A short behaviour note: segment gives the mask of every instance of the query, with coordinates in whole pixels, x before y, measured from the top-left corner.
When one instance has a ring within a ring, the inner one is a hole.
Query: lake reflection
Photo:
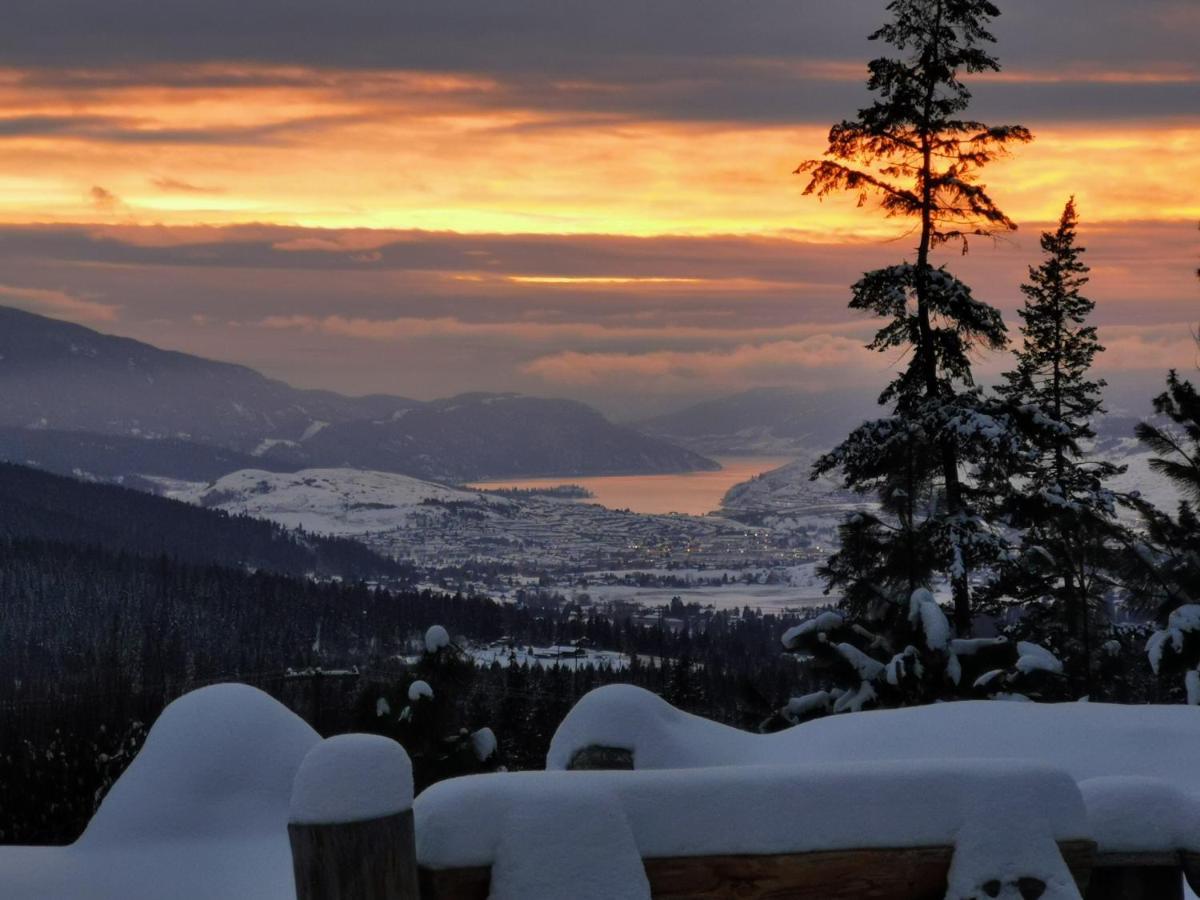
[[[648,514],[683,513],[693,515],[702,515],[718,510],[726,492],[734,485],[790,462],[791,457],[732,457],[715,459],[723,466],[720,471],[701,471],[687,473],[616,476],[540,478],[473,482],[469,487],[482,488],[527,488],[550,487],[563,484],[578,484],[591,492],[595,497],[580,502],[590,502],[614,509],[629,509],[635,512]]]

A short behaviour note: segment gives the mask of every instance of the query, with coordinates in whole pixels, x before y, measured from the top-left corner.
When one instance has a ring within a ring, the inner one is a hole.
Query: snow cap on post
[[[289,819],[292,824],[337,824],[370,820],[401,813],[411,809],[413,801],[412,763],[402,746],[390,738],[365,734],[345,734],[326,739],[318,744],[305,756],[293,783]]]

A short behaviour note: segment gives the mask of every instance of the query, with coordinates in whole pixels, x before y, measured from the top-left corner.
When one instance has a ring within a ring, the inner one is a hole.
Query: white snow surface
[[[488,866],[499,859],[509,816],[516,810],[536,808],[564,794],[601,792],[613,798],[628,821],[639,855],[644,858],[736,854],[777,854],[839,849],[953,845],[965,822],[981,814],[995,828],[1020,830],[1038,819],[1055,841],[1087,837],[1087,821],[1079,791],[1069,775],[1041,765],[992,760],[957,762],[944,760],[803,765],[758,765],[628,772],[524,772],[469,776],[440,782],[422,792],[414,804],[420,864],[433,868]],[[1024,798],[1030,802],[1010,807],[1019,820],[991,815],[992,799],[1001,795]],[[574,830],[577,818],[564,831]]]
[[[546,768],[563,770],[577,751],[593,744],[632,750],[636,769],[763,765],[823,766],[834,763],[938,760],[944,762],[979,760],[1034,761],[1065,772],[1078,783],[1113,777],[1144,779],[1124,783],[1127,799],[1131,784],[1147,787],[1141,804],[1163,820],[1170,833],[1186,835],[1186,844],[1159,848],[1200,850],[1200,827],[1194,827],[1200,807],[1200,769],[1195,760],[1200,743],[1200,718],[1194,708],[1181,705],[1133,706],[1093,703],[1038,704],[967,701],[901,709],[840,714],[813,720],[773,734],[752,734],[680,711],[652,693],[629,685],[610,685],[585,695],[560,725],[550,745]],[[1109,815],[1098,815],[1091,823],[1091,835],[1103,850],[1122,850],[1126,834]],[[1149,790],[1150,781],[1171,787],[1178,801],[1163,806],[1163,790]]]
[[[434,653],[450,644],[450,638],[448,632],[443,626],[435,624],[429,627],[425,634],[424,641],[427,652]]]
[[[425,680],[417,680],[410,684],[407,693],[409,701],[415,703],[424,698],[433,699],[434,693],[430,685]]]
[[[482,493],[460,490],[400,474],[341,468],[313,468],[291,473],[280,473],[254,469],[237,470],[197,489],[173,493],[175,499],[269,519],[291,528],[301,527],[314,534],[359,535],[392,530],[414,516],[427,515],[434,512],[424,501],[504,505],[506,501]]]
[[[507,809],[501,826],[491,875],[491,900],[523,900],[569,897],[573,900],[651,900],[650,886],[630,826],[619,801],[609,792],[593,789],[578,790],[560,781],[539,791],[537,803],[517,804]]]
[[[478,760],[485,761],[494,755],[497,749],[498,741],[493,731],[488,727],[484,727],[471,734],[471,740],[472,748]]]
[[[303,760],[294,780],[290,806],[290,822],[300,824],[330,824],[363,821],[393,815],[411,809],[413,801],[413,782],[411,761],[402,746],[391,738],[367,734],[342,734],[323,740],[311,749]]]
[[[293,779],[306,754],[321,739],[305,722],[263,692],[245,685],[225,684],[200,689],[173,702],[163,712],[147,736],[145,746],[109,792],[80,840],[67,847],[0,847],[0,894],[7,900],[170,900],[227,900],[233,896],[261,900],[295,900],[291,855],[286,829]]]

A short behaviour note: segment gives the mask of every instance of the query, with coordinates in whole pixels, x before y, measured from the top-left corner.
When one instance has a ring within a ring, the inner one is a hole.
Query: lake
[[[629,509],[635,512],[649,514],[683,513],[693,515],[702,515],[718,510],[725,494],[732,486],[792,461],[792,457],[730,457],[715,459],[723,467],[717,471],[701,471],[685,473],[615,476],[538,478],[473,482],[469,487],[488,489],[505,488],[542,488],[565,484],[577,484],[589,490],[594,496],[581,502],[590,502],[614,509]]]

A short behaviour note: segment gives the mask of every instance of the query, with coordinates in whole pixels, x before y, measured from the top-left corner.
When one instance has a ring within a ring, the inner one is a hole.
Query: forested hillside
[[[798,666],[777,651],[780,634],[795,618],[679,607],[673,612],[688,625],[646,624],[551,600],[503,605],[490,599],[381,588],[174,562],[43,540],[4,539],[0,546],[0,719],[0,843],[57,842],[75,837],[108,784],[121,772],[164,703],[201,684],[234,680],[256,684],[287,703],[324,733],[390,729],[397,723],[424,629],[439,622],[454,636],[489,642],[505,636],[518,646],[564,644],[578,640],[627,652],[633,664],[624,669],[461,665],[452,685],[436,685],[453,721],[495,729],[504,762],[512,768],[540,768],[555,725],[578,697],[596,685],[616,680],[642,684],[690,710],[733,724],[754,727],[804,686]],[[381,697],[394,704],[381,718]]]
[[[0,537],[41,539],[74,543],[145,556],[163,555],[190,563],[213,563],[303,575],[310,574],[356,578],[402,575],[403,568],[353,541],[296,533],[267,521],[210,510],[116,486],[84,482],[22,466],[0,463]]]

